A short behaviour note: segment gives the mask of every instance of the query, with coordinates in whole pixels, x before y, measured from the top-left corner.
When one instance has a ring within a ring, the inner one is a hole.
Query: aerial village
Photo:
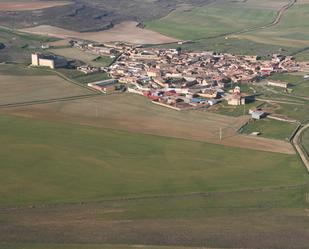
[[[70,41],[71,45],[89,53],[107,56],[114,58],[114,62],[108,67],[97,68],[86,65],[81,66],[76,69],[82,72],[88,74],[99,72],[106,72],[110,76],[111,80],[99,82],[92,82],[87,85],[105,93],[107,88],[115,83],[119,83],[123,84],[128,92],[142,95],[150,99],[153,103],[177,110],[188,109],[193,109],[212,106],[220,102],[225,101],[230,105],[245,105],[246,103],[254,101],[255,96],[243,94],[239,85],[244,84],[248,84],[264,80],[269,76],[275,73],[287,73],[303,71],[309,72],[309,62],[297,62],[292,56],[283,56],[279,54],[274,54],[269,60],[262,59],[257,56],[252,56],[236,55],[224,53],[204,52],[195,52],[183,51],[180,47],[176,49],[146,48],[139,46],[133,46],[121,43],[105,44],[98,44],[76,41]],[[269,80],[267,84],[287,90],[290,85],[284,82]]]

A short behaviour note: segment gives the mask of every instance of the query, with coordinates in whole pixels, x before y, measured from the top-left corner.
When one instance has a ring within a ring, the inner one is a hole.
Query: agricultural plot
[[[293,7],[286,11],[278,25],[259,31],[246,34],[239,36],[257,42],[275,45],[294,47],[307,47],[309,44],[309,36],[308,27],[309,23],[308,19],[309,9],[309,2],[299,2],[297,1]]]
[[[231,33],[255,27],[259,27],[272,22],[275,19],[278,6],[283,6],[288,1],[262,1],[251,0],[243,2],[223,2],[214,3],[200,7],[190,8],[181,8],[176,10],[162,19],[146,22],[146,27],[166,35],[186,40],[193,40],[210,37],[227,33]]]
[[[35,248],[41,246],[45,248],[56,246],[69,248],[77,244],[91,244],[95,248],[101,244],[107,244],[101,248],[117,248],[117,244],[128,245],[163,245],[178,246],[272,248],[275,242],[278,247],[301,248],[308,243],[308,204],[305,197],[308,192],[308,177],[297,156],[235,148],[187,140],[122,132],[113,130],[0,115],[1,144],[6,144],[0,152],[2,162],[0,170],[0,182],[1,206],[6,208],[0,209],[0,248],[26,248]]]
[[[288,140],[297,126],[297,124],[290,123],[268,119],[264,119],[260,120],[252,120],[244,127],[242,132],[249,135],[254,132],[257,132],[261,133],[260,136],[269,138],[285,140]]]
[[[176,42],[178,40],[153,31],[144,29],[137,27],[137,23],[132,21],[128,21],[114,26],[112,29],[102,31],[94,32],[88,32],[82,33],[70,30],[68,30],[47,25],[43,25],[35,27],[22,29],[20,31],[32,34],[43,35],[55,37],[64,39],[73,37],[75,38],[94,41],[99,42],[115,42],[119,41],[131,43],[136,44],[156,44]]]
[[[292,95],[299,96],[308,97],[309,99],[309,79],[305,79],[303,75],[301,74],[277,74],[279,75],[274,75],[269,79],[278,80],[279,80],[290,84],[290,88],[293,90],[291,94],[289,95],[294,96]]]
[[[0,3],[0,10],[3,11],[26,11],[37,10],[54,7],[62,6],[67,5],[72,3],[73,2],[67,1],[38,1],[32,0],[24,1],[18,0],[20,1],[5,1],[1,0]]]
[[[107,73],[100,72],[96,73],[88,74],[88,75],[78,71],[69,69],[57,69],[58,72],[72,80],[79,83],[84,84],[110,79]]]
[[[5,106],[7,105],[18,104],[48,100],[64,98],[91,94],[92,92],[78,86],[74,85],[55,75],[35,76],[25,76],[1,75],[0,73],[0,105]]]
[[[240,127],[248,120],[249,116],[233,117],[228,117],[200,110],[179,112],[158,106],[153,104],[148,100],[141,96],[129,94],[117,94],[119,95],[99,96],[88,99],[82,99],[71,101],[23,107],[12,108],[4,110],[15,115],[24,115],[43,118],[52,121],[63,121],[67,122],[128,131],[136,133],[149,134],[171,137],[188,139],[244,148],[248,148],[266,151],[270,151],[291,154],[295,154],[294,150],[290,144],[286,142],[278,140],[271,140],[263,138],[245,136],[239,135],[236,131]],[[222,131],[223,139],[220,141],[220,127]]]

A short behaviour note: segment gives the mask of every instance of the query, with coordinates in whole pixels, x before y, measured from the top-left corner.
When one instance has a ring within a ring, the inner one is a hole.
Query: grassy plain
[[[278,121],[270,119],[261,119],[263,120],[258,120],[256,121],[252,120],[244,127],[243,132],[243,133],[247,134],[251,134],[253,132],[260,132],[261,136],[269,138],[287,140],[292,134],[295,129],[296,129],[297,125],[285,122]]]
[[[309,44],[309,35],[308,28],[309,22],[307,17],[309,13],[309,2],[301,2],[297,1],[295,5],[291,8],[283,15],[281,20],[278,25],[262,30],[242,35],[241,36],[254,41],[263,43],[283,46],[298,47],[307,47]]]
[[[289,87],[293,90],[291,94],[290,95],[309,97],[309,79],[304,79],[303,75],[287,74],[278,74],[270,77],[270,79],[278,80],[289,83],[292,85]]]
[[[87,84],[87,83],[99,81],[108,79],[110,78],[107,73],[103,73],[101,72],[97,73],[89,74],[88,75],[78,71],[69,69],[57,69],[58,73],[59,72],[70,79],[82,84]]]
[[[42,69],[28,68],[10,65],[0,65],[0,105],[16,104],[27,103],[48,100],[94,94],[88,90],[68,82],[50,71]]]
[[[234,148],[187,140],[159,137],[77,125],[41,121],[4,115],[0,115],[0,143],[6,145],[1,148],[0,155],[2,163],[0,169],[0,205],[7,208],[0,209],[0,248],[84,248],[132,248],[124,245],[143,245],[139,248],[159,248],[145,245],[170,245],[172,249],[176,246],[274,248],[286,246],[290,248],[303,248],[308,242],[308,204],[306,200],[309,178],[297,156]]]
[[[244,188],[257,188],[261,186],[278,186],[288,184],[298,184],[304,182],[303,170],[296,156],[264,152],[242,153],[242,149],[232,148],[198,142],[127,133],[68,124],[58,124],[51,122],[36,121],[6,116],[1,116],[1,144],[7,144],[0,153],[2,159],[1,176],[1,205],[29,204],[34,203],[49,203],[85,201],[128,196],[135,196],[160,195],[206,191],[217,191],[238,190]],[[252,155],[257,158],[263,158],[263,164],[260,160],[252,160]],[[245,163],[239,163],[239,159],[243,162],[252,161],[249,166]],[[223,152],[225,157],[217,158]],[[275,173],[280,170],[280,177]],[[246,178],[240,180],[245,173]],[[269,173],[261,174],[265,170]],[[217,181],[219,174],[221,181]]]
[[[185,8],[176,10],[167,16],[161,19],[146,23],[146,27],[166,35],[186,40],[194,40],[238,31],[249,28],[263,25],[271,22],[275,19],[276,13],[276,9],[262,8],[256,8],[250,5],[250,1],[242,3],[238,2],[215,3],[200,7],[190,8]]]

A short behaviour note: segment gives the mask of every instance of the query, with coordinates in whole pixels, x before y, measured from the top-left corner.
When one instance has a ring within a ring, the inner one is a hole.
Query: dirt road
[[[303,132],[307,129],[309,129],[309,124],[303,126],[295,135],[293,139],[293,143],[300,157],[307,169],[307,170],[309,174],[309,161],[306,154],[304,153],[306,153],[302,147],[301,142],[301,136]]]

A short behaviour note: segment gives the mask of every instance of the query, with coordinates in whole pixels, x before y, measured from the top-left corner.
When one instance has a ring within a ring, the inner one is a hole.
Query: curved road
[[[213,39],[228,36],[233,35],[237,35],[246,33],[254,31],[261,30],[272,27],[280,23],[281,20],[284,13],[289,9],[294,6],[297,1],[298,0],[289,0],[289,3],[288,3],[280,8],[277,12],[277,14],[275,18],[271,23],[265,24],[262,26],[247,28],[243,30],[231,32],[224,33],[212,36],[204,37],[192,40],[194,42],[205,40]],[[177,44],[177,42],[172,42],[168,43],[157,44],[154,46],[162,45],[166,45]]]
[[[289,9],[294,6],[294,4],[298,1],[296,0],[290,0],[289,3],[283,6],[277,11],[277,15],[276,17],[271,23],[256,27],[248,28],[244,29],[244,30],[232,32],[216,35],[216,36],[201,38],[192,41],[196,41],[203,40],[217,38],[231,35],[235,35],[242,34],[258,30],[260,30],[268,28],[275,26],[280,23],[281,20],[284,13]]]
[[[307,169],[307,170],[309,174],[309,161],[305,151],[304,150],[301,144],[301,136],[304,131],[308,128],[309,128],[309,124],[307,124],[300,129],[298,131],[295,135],[292,141],[300,157]]]

